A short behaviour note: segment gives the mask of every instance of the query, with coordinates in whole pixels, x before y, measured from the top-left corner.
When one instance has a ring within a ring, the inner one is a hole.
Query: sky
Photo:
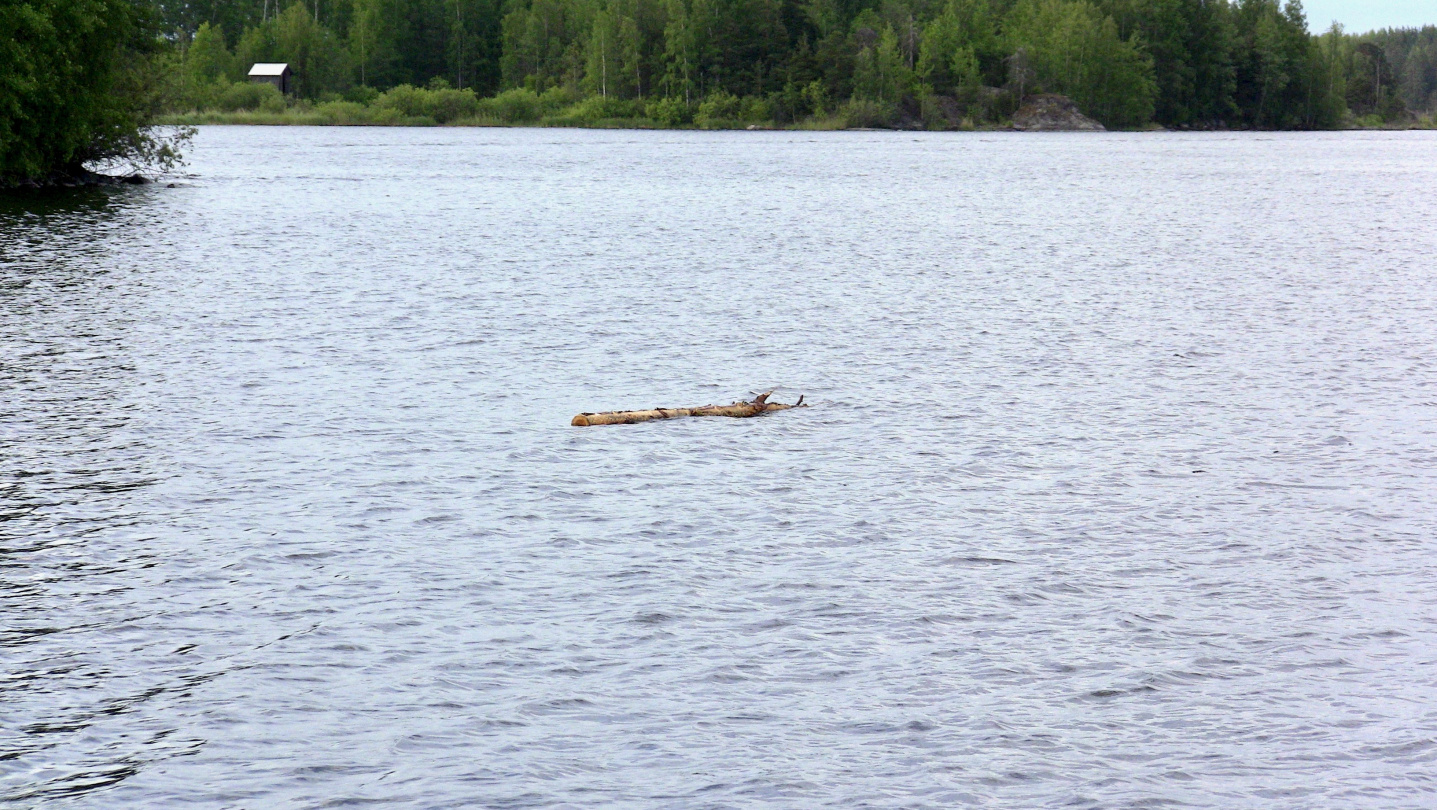
[[[1391,27],[1420,27],[1424,25],[1437,25],[1437,0],[1303,0],[1309,28],[1313,33],[1320,33],[1326,30],[1334,20],[1340,22],[1349,33],[1361,33],[1375,29]]]

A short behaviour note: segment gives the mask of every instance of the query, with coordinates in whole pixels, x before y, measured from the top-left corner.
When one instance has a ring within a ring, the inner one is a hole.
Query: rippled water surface
[[[1073,135],[204,128],[180,185],[1,199],[0,210],[0,804],[18,807],[991,807],[1434,808],[1437,795],[1437,138],[1430,133],[1293,135]],[[573,429],[576,411],[723,403],[772,386],[815,407],[766,416]]]

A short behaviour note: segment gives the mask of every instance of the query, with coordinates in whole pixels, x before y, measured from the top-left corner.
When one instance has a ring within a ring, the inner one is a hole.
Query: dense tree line
[[[574,102],[589,97],[622,101],[669,101],[659,117],[688,121],[704,102],[753,111],[780,122],[834,113],[842,105],[865,104],[878,116],[985,120],[1003,117],[1026,94],[1040,91],[1067,94],[1087,113],[1111,126],[1318,128],[1341,126],[1348,116],[1389,122],[1437,104],[1437,27],[1349,36],[1338,29],[1312,36],[1299,0],[1070,0],[303,0],[283,9],[277,0],[162,0],[162,12],[176,39],[186,43],[185,74],[192,85],[238,80],[253,61],[286,61],[295,68],[302,98],[372,98],[368,90],[435,83],[489,97],[504,90],[558,91]]]
[[[173,145],[150,126],[160,109],[256,109],[284,112],[306,103],[335,122],[550,121],[557,124],[643,118],[666,125],[726,126],[748,122],[842,121],[849,125],[907,123],[941,127],[1003,120],[1031,92],[1061,92],[1109,126],[1315,128],[1397,122],[1437,109],[1437,26],[1349,35],[1337,27],[1311,35],[1299,0],[985,0],[155,0],[0,0],[0,186],[114,160],[162,165],[174,157]],[[298,102],[244,81],[247,66],[262,61],[288,61],[296,71]]]
[[[1376,114],[1389,119],[1404,109],[1415,112],[1437,111],[1437,25],[1419,29],[1390,29],[1355,37],[1342,37],[1339,29],[1329,40],[1329,48],[1343,68],[1345,98],[1354,112],[1363,115]]]

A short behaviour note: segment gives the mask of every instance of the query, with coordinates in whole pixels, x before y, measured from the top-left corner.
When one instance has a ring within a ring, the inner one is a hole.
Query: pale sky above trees
[[[1335,21],[1340,22],[1348,32],[1359,33],[1381,28],[1398,27],[1420,27],[1426,25],[1437,25],[1437,0],[1303,0],[1310,30],[1314,33],[1322,33]]]

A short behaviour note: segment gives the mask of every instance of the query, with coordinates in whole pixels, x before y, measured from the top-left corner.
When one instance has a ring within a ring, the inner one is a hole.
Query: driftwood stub
[[[585,426],[611,424],[630,424],[642,422],[691,416],[724,416],[741,418],[752,417],[771,412],[809,406],[804,404],[802,395],[794,404],[771,403],[767,401],[773,391],[762,393],[751,401],[739,401],[729,405],[708,405],[695,408],[657,408],[645,410],[580,413],[571,420],[571,426]]]

